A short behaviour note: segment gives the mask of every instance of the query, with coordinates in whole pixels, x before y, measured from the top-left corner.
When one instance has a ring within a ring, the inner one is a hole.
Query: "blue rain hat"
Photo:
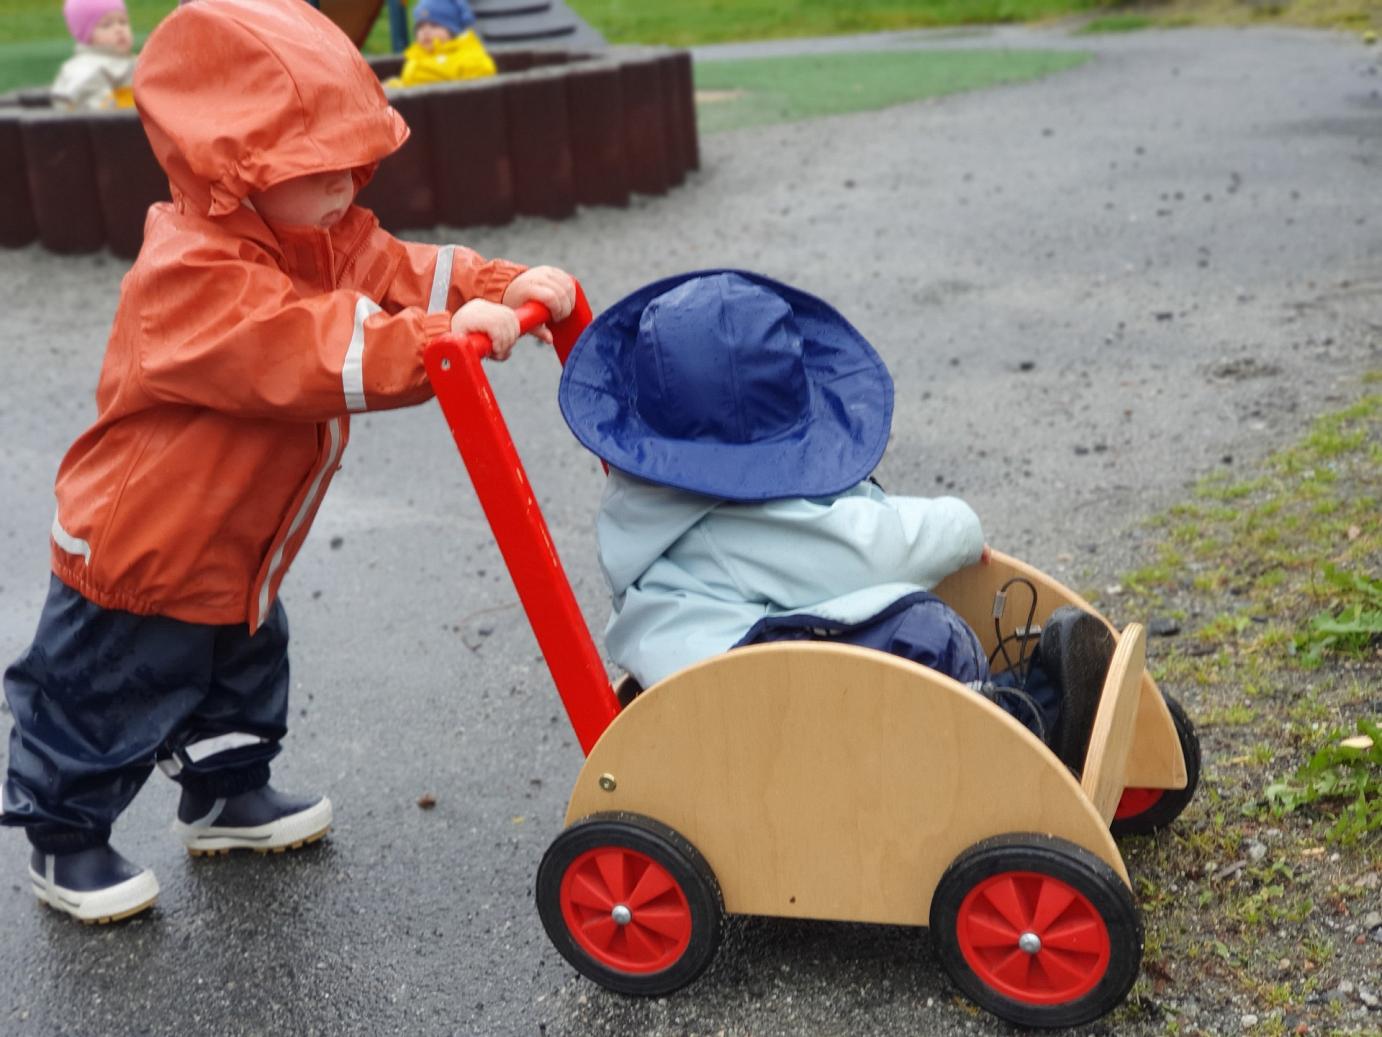
[[[477,19],[466,0],[419,0],[413,10],[413,22],[415,26],[424,22],[435,24],[445,29],[454,36],[459,36],[467,29],[474,25]]]
[[[749,502],[794,497],[825,497],[844,491],[869,476],[882,456],[890,431],[893,397],[891,376],[873,348],[833,307],[813,296],[749,271],[713,270],[678,275],[641,288],[601,313],[579,338],[564,366],[558,397],[564,418],[580,442],[613,467],[647,481],[732,501]]]

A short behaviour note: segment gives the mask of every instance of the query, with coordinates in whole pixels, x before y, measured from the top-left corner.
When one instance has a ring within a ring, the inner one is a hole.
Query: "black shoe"
[[[106,844],[65,854],[46,854],[36,849],[32,850],[29,871],[32,889],[40,901],[85,923],[107,923],[135,915],[152,906],[159,892],[157,880],[150,870],[131,863]]]
[[[215,798],[200,794],[184,787],[178,810],[177,833],[193,856],[222,853],[241,848],[265,852],[283,852],[318,840],[327,834],[333,819],[331,803],[325,797],[301,798],[285,795],[266,785],[260,789],[227,798]]]
[[[1082,770],[1094,719],[1115,646],[1113,634],[1105,622],[1097,616],[1072,606],[1063,606],[1052,613],[1043,627],[1038,651],[1041,664],[1061,694],[1060,716],[1048,744],[1062,761],[1077,773]]]

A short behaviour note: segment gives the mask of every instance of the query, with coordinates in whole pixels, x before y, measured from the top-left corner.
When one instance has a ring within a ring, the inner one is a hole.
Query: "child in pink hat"
[[[133,39],[128,16],[123,0],[65,0],[63,11],[69,30],[76,43],[76,52],[62,67],[52,88],[51,95],[55,106],[75,110],[104,109],[133,106],[132,82],[135,60],[132,50]]]

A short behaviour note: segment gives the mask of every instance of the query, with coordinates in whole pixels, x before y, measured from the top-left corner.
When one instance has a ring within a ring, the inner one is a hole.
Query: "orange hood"
[[[389,104],[375,74],[341,30],[304,0],[198,0],[175,9],[153,32],[141,52],[134,79],[135,101],[155,155],[168,176],[177,208],[214,217],[233,213],[249,194],[302,175],[341,169],[354,169],[358,188],[368,178],[379,161],[400,147],[410,133],[403,119]]]

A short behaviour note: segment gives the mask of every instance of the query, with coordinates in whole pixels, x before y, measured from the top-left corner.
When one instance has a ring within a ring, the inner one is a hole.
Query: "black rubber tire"
[[[1162,696],[1172,716],[1185,762],[1187,777],[1186,787],[1176,790],[1162,790],[1162,795],[1147,808],[1136,814],[1122,818],[1115,818],[1110,825],[1110,830],[1116,837],[1150,834],[1168,826],[1177,819],[1193,799],[1200,779],[1201,765],[1201,751],[1197,733],[1190,719],[1179,702],[1169,694]]]
[[[1138,976],[1143,948],[1142,921],[1129,889],[1109,865],[1085,849],[1063,839],[1037,834],[1009,834],[986,839],[963,852],[947,869],[935,891],[930,910],[931,931],[941,963],[960,990],[983,1009],[1004,1020],[1024,1027],[1057,1028],[1081,1025],[1101,1017],[1122,1002]],[[1098,915],[1109,940],[1109,959],[1093,988],[1071,1000],[1052,1004],[1033,1003],[1006,995],[974,971],[960,946],[960,912],[968,894],[987,879],[1009,872],[1029,872],[1061,881],[1081,894]]]
[[[536,900],[540,918],[553,945],[578,972],[604,987],[626,995],[657,996],[670,993],[694,981],[712,961],[720,939],[724,910],[720,888],[712,870],[692,844],[672,828],[646,816],[629,813],[595,814],[567,828],[551,843],[539,866],[536,885]],[[603,848],[623,848],[645,855],[662,867],[678,885],[690,911],[691,935],[687,945],[675,962],[655,972],[634,972],[621,970],[592,956],[570,933],[561,905],[561,887],[566,872],[585,852]]]

